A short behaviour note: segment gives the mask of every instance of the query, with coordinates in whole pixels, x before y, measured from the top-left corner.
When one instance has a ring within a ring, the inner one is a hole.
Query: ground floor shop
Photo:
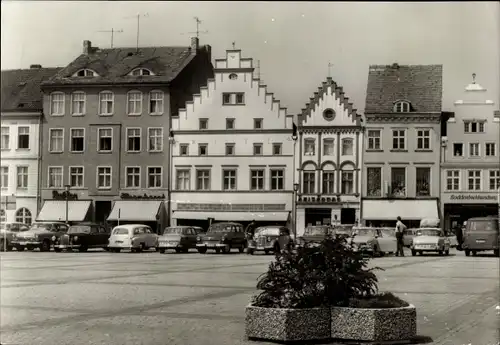
[[[161,200],[118,200],[113,202],[113,205],[110,213],[106,220],[110,226],[114,227],[118,225],[138,223],[150,226],[155,233],[160,233],[168,224],[168,213],[166,207],[168,203]]]
[[[392,227],[396,225],[397,217],[401,217],[403,223],[409,228],[418,228],[422,219],[441,219],[439,209],[437,197],[434,199],[371,199],[362,201],[362,223],[367,226],[382,227]]]
[[[297,206],[297,235],[299,236],[303,234],[306,227],[317,225],[338,225],[340,224],[353,225],[358,223],[360,218],[360,202],[350,202],[329,204],[322,202],[316,205],[304,203],[299,203]]]
[[[27,224],[31,224],[35,220],[38,210],[37,196],[31,196],[1,195],[0,216],[0,222],[19,222]]]

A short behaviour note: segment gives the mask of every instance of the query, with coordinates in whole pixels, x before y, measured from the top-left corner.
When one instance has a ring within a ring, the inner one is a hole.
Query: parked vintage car
[[[165,253],[166,250],[171,249],[175,250],[178,253],[182,252],[186,253],[192,248],[196,248],[198,234],[195,228],[191,226],[174,226],[165,228],[162,234],[158,239],[158,249],[161,253]]]
[[[108,241],[108,250],[112,252],[119,252],[123,249],[129,250],[132,252],[140,252],[152,248],[156,248],[158,245],[158,235],[154,233],[149,226],[141,224],[129,224],[125,225],[121,225],[114,227]]]
[[[63,250],[70,250],[77,249],[81,252],[85,252],[91,248],[100,248],[107,249],[108,241],[110,234],[110,230],[101,225],[94,223],[81,223],[70,226],[67,233],[58,237],[54,236],[51,238],[55,252],[60,252]]]
[[[14,235],[20,232],[29,230],[29,226],[23,223],[15,222],[4,222],[0,224],[0,251],[11,251],[13,247],[12,242]]]
[[[290,249],[293,245],[293,241],[290,235],[290,231],[288,228],[280,226],[265,226],[256,228],[253,238],[248,241],[247,252],[249,254],[254,254],[255,251],[264,251],[265,254],[269,254],[271,252],[279,252],[283,249]]]
[[[306,243],[310,245],[318,245],[324,239],[325,239],[328,234],[332,234],[333,230],[332,226],[328,225],[317,225],[315,226],[310,226],[306,227],[302,236],[297,237],[297,241],[296,245],[300,247],[305,245]]]
[[[416,256],[418,252],[421,256],[423,252],[436,252],[440,255],[444,254],[449,256],[450,243],[443,230],[439,228],[419,228],[416,232],[416,234],[412,241],[411,250],[413,256]]]
[[[66,233],[68,229],[68,225],[61,222],[36,222],[31,225],[29,230],[17,233],[12,240],[12,244],[18,251],[22,251],[26,248],[32,250],[38,248],[42,251],[50,251],[51,246],[53,241],[52,238],[55,237],[57,238]]]
[[[352,234],[352,230],[354,226],[355,225],[349,224],[351,225],[336,225],[332,226],[332,234],[337,235],[345,235],[350,237]]]
[[[359,227],[358,227],[354,227],[350,243],[353,245],[354,249],[365,252],[374,256],[382,256],[388,253],[395,253],[397,250],[397,240],[394,233],[394,229],[390,228]]]
[[[239,223],[229,222],[221,222],[219,223],[215,223],[211,225],[206,233],[198,235],[196,247],[199,253],[206,253],[208,249],[214,249],[218,253],[222,252],[225,253],[229,253],[232,248],[237,248],[241,254],[245,250],[246,244],[246,238],[243,226]]]

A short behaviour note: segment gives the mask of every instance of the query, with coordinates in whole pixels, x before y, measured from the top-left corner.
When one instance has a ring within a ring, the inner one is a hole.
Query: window
[[[204,119],[206,118],[202,119],[199,119],[199,128],[200,130],[204,130],[208,129],[208,119]]]
[[[179,155],[182,156],[188,156],[189,154],[189,144],[180,144],[179,149],[180,150]]]
[[[129,115],[140,115],[142,112],[142,93],[138,91],[129,91],[127,95],[127,111]]]
[[[468,173],[468,190],[473,191],[477,191],[481,190],[481,170],[469,170]]]
[[[140,167],[127,167],[126,170],[126,188],[139,188],[140,186],[140,176],[141,174]]]
[[[226,119],[226,129],[234,129],[235,119],[231,119],[233,118],[229,119]]]
[[[161,91],[152,91],[150,94],[150,113],[154,115],[158,115],[163,114],[164,108],[164,93]]]
[[[18,127],[18,149],[29,149],[30,133],[30,128],[26,126]]]
[[[190,190],[190,171],[186,169],[184,170],[177,170],[177,175],[176,173],[177,178],[176,183],[176,189],[179,190]]]
[[[127,151],[130,152],[140,152],[141,150],[141,128],[127,128]]]
[[[51,106],[50,110],[50,114],[54,116],[59,116],[64,115],[64,97],[65,97],[64,93],[60,92],[55,92],[50,95],[50,102]]]
[[[342,142],[342,155],[353,155],[353,139],[343,139]]]
[[[254,119],[254,129],[262,129],[263,127],[263,119],[259,119],[261,118],[257,119]]]
[[[92,77],[97,76],[97,73],[92,70],[88,69],[82,69],[75,73],[75,76],[82,77]]]
[[[83,128],[72,128],[70,131],[71,141],[71,145],[70,150],[73,152],[83,152],[85,147],[84,145],[85,141],[85,129]]]
[[[163,151],[163,129],[161,128],[149,128],[148,131],[148,150],[151,152],[159,152]]]
[[[430,148],[430,130],[428,129],[417,129],[417,149],[420,150],[429,150]]]
[[[85,93],[80,91],[81,92],[74,92],[72,95],[72,115],[81,115],[85,114]]]
[[[391,194],[396,197],[406,197],[406,168],[402,167],[395,167],[391,169]]]
[[[225,152],[226,156],[231,156],[235,154],[235,144],[233,143],[229,144],[226,144],[225,147]]]
[[[19,188],[24,189],[28,187],[28,167],[26,166],[18,166],[17,169],[17,188]]]
[[[49,152],[63,152],[64,146],[64,129],[60,129],[58,128],[56,129],[49,129]]]
[[[98,179],[98,183],[97,185],[98,189],[110,189],[111,187],[111,176],[112,168],[110,167],[98,167],[97,169]]]
[[[10,147],[10,131],[9,127],[3,126],[1,128],[1,148],[2,150],[11,148]]]
[[[315,139],[309,138],[305,138],[304,141],[305,155],[309,155],[310,156],[315,155]]]
[[[273,155],[282,155],[282,144],[280,143],[273,143],[272,145]]]
[[[99,128],[98,131],[98,151],[103,152],[111,152],[112,150],[113,129],[111,128]]]
[[[380,150],[381,148],[381,130],[368,130],[367,137],[368,135],[368,150]]]
[[[458,191],[460,188],[460,170],[447,170],[446,173],[446,190],[449,191]]]
[[[264,190],[264,170],[260,169],[256,170],[251,170],[251,190]]]
[[[392,131],[393,135],[393,149],[396,150],[405,150],[405,130],[394,130]]]
[[[244,104],[245,100],[244,97],[244,93],[223,93],[223,101],[222,99],[223,105],[236,105],[234,104],[240,105]]]
[[[48,187],[51,188],[62,188],[63,186],[63,167],[48,167]]]
[[[223,104],[230,104],[231,102],[231,94],[227,93],[223,93]]]
[[[480,154],[479,149],[479,143],[469,143],[469,156],[472,157],[479,157]]]
[[[410,103],[406,101],[399,101],[394,104],[394,112],[402,113],[406,112],[410,112]]]
[[[342,171],[341,180],[341,193],[344,194],[353,194],[354,190],[354,172],[352,171]]]
[[[196,173],[196,189],[199,190],[210,190],[210,170],[206,169],[202,169],[204,170],[197,170]]]
[[[0,178],[1,188],[8,188],[9,182],[9,167],[5,166],[2,166],[0,169],[1,174]]]
[[[463,155],[463,143],[454,143],[453,146],[453,155],[456,157],[462,157]]]
[[[484,121],[464,121],[464,132],[467,133],[484,133]]]
[[[381,197],[382,195],[382,168],[378,167],[371,167],[367,168],[367,196],[372,197]]]
[[[492,190],[498,190],[500,187],[500,170],[490,170],[489,173],[489,189]]]
[[[260,143],[254,143],[253,146],[253,154],[256,155],[263,155],[263,145]]]
[[[334,110],[329,108],[329,109],[324,110],[323,115],[324,119],[328,121],[332,121],[335,117],[336,114]]]
[[[329,138],[323,140],[323,155],[326,156],[333,156],[334,154],[334,139]]]
[[[104,91],[99,94],[99,114],[102,115],[112,115],[114,110],[114,96],[112,92],[108,91]]]
[[[207,156],[208,154],[208,144],[199,144],[198,147],[198,155],[201,156]]]
[[[244,104],[244,94],[242,93],[237,93],[236,96],[236,104]]]
[[[161,188],[162,186],[162,167],[148,167],[148,188]]]
[[[84,186],[84,167],[70,167],[70,186],[80,188]]]
[[[134,76],[145,76],[154,75],[150,70],[143,68],[136,68],[138,69],[134,69],[130,74]]]
[[[282,169],[271,169],[270,174],[271,172],[271,190],[283,190],[284,188],[284,170]]]
[[[17,210],[15,215],[16,221],[17,222],[29,225],[31,225],[32,221],[32,216],[30,211],[26,208],[19,208],[21,209]]]
[[[226,190],[236,190],[236,170],[232,169],[230,170],[223,170],[223,189]]]
[[[430,175],[431,169],[428,167],[417,167],[416,170],[416,196],[430,196]]]
[[[306,194],[314,194],[315,192],[315,172],[309,172],[307,171],[303,173],[303,193]]]
[[[335,194],[334,185],[335,187],[334,178],[334,172],[332,171],[323,171],[323,191],[322,189],[323,194]]]
[[[485,155],[488,156],[496,156],[496,147],[495,143],[486,143],[485,146]]]

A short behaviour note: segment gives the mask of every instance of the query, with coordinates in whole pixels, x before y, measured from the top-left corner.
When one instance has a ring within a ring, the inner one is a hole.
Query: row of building
[[[411,227],[424,218],[440,218],[447,229],[473,216],[496,214],[500,189],[500,114],[497,95],[492,94],[473,79],[457,97],[453,113],[442,110],[442,65],[374,65],[369,67],[366,102],[364,115],[356,110],[341,86],[329,77],[320,85],[298,115],[292,115],[256,76],[252,59],[243,57],[240,49],[227,50],[225,58],[212,61],[210,45],[200,46],[197,38],[192,38],[190,47],[121,48],[99,49],[84,41],[82,54],[64,68],[45,68],[33,64],[30,69],[2,71],[1,141],[1,221],[18,221],[29,223],[35,220],[117,222],[145,222],[157,228],[169,225],[206,225],[213,220],[220,221],[296,223],[298,234],[308,225],[339,223],[348,224],[392,225],[398,215]]]

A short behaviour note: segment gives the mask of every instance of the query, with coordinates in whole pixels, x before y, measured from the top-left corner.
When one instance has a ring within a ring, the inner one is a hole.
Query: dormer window
[[[81,77],[94,77],[99,75],[94,71],[89,69],[82,69],[78,71],[74,74],[74,76]]]
[[[136,68],[138,69],[134,69],[130,74],[130,75],[137,76],[147,76],[154,75],[154,73],[148,69],[142,68]]]
[[[406,101],[397,101],[394,105],[394,107],[393,111],[399,113],[405,113],[410,112],[411,106],[410,107],[410,102]]]

